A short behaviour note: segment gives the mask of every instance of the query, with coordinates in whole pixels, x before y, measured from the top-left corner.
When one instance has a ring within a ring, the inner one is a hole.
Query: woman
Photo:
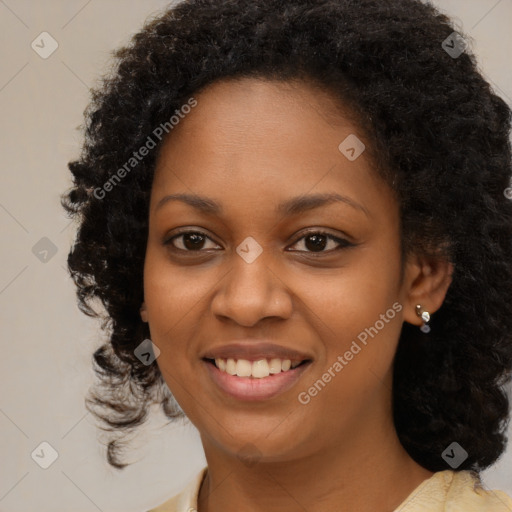
[[[478,472],[493,464],[504,450],[508,400],[502,385],[510,381],[512,362],[512,205],[507,193],[511,177],[510,110],[477,71],[475,60],[447,18],[417,0],[292,0],[188,0],[148,23],[128,46],[117,51],[117,68],[95,93],[88,113],[83,156],[69,165],[76,186],[62,199],[67,212],[80,218],[80,227],[68,261],[83,312],[93,316],[92,299],[101,299],[111,340],[94,354],[101,385],[88,396],[88,407],[114,431],[133,428],[145,421],[150,403],[159,403],[171,420],[185,414],[199,430],[208,465],[186,490],[152,511],[356,510],[361,511],[512,510],[512,499],[503,492],[482,489]],[[109,442],[108,461],[121,469],[119,439]]]

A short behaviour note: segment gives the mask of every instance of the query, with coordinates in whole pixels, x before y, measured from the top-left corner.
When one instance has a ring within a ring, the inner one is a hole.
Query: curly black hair
[[[455,53],[454,27],[450,19],[431,4],[410,0],[184,0],[148,21],[126,46],[115,51],[112,70],[92,92],[92,99],[85,112],[84,141],[81,156],[68,164],[74,184],[60,199],[68,215],[80,221],[67,265],[77,287],[78,305],[86,315],[105,318],[101,326],[110,336],[93,355],[98,379],[86,399],[87,408],[102,420],[109,435],[126,433],[146,421],[150,404],[160,404],[169,420],[184,416],[166,386],[156,362],[146,366],[133,352],[150,333],[138,314],[143,298],[143,269],[148,231],[149,199],[155,165],[164,137],[154,140],[157,147],[127,169],[126,164],[153,133],[200,90],[215,81],[251,77],[282,81],[307,80],[327,90],[353,113],[370,143],[376,170],[396,194],[400,205],[402,251],[445,258],[454,264],[453,280],[444,302],[431,321],[432,332],[425,334],[407,322],[403,325],[394,362],[393,413],[399,439],[414,461],[431,471],[448,469],[441,453],[455,440],[469,453],[457,470],[481,471],[495,462],[505,449],[509,404],[505,388],[512,374],[512,203],[504,193],[511,183],[511,110],[483,77],[468,46]],[[116,469],[126,466],[118,457],[124,442],[110,438],[106,458]],[[107,314],[94,310],[93,300],[100,300]],[[114,176],[124,167],[123,179]]]

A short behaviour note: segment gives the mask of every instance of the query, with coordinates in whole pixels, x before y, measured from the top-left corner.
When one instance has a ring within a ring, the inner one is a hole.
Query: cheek
[[[396,261],[390,260],[388,265],[376,264],[376,258],[357,253],[347,265],[327,274],[296,274],[292,280],[293,284],[290,286],[307,307],[303,312],[310,315],[311,320],[323,326],[328,339],[345,342],[354,338],[366,328],[373,326],[393,305],[399,299],[399,286],[400,268]],[[392,320],[396,315],[396,310],[391,309],[389,316]]]
[[[172,379],[177,379],[182,382],[189,378],[193,373],[192,364],[196,357],[193,353],[194,348],[189,341],[197,338],[196,333],[200,326],[197,316],[209,288],[208,274],[198,275],[198,269],[179,270],[156,252],[147,251],[144,275],[144,297],[147,308],[151,338],[160,351],[157,363],[171,391],[180,393]]]
[[[157,362],[158,367],[172,394],[188,416],[191,412],[190,409],[194,402],[190,400],[190,390],[195,388],[195,371],[194,364],[197,358],[190,340],[196,338],[196,333],[199,327],[196,309],[201,307],[201,298],[205,295],[207,288],[203,289],[202,280],[194,279],[170,266],[168,261],[160,261],[157,265],[155,260],[148,255],[144,278],[144,286],[145,300],[149,316],[149,325],[152,342],[159,348],[160,352]]]
[[[370,280],[364,279],[353,273],[338,279],[326,280],[323,291],[310,292],[306,310],[314,310],[319,315],[310,315],[309,323],[314,323],[316,334],[322,341],[323,348],[315,371],[300,390],[299,403],[304,405],[309,422],[316,415],[321,418],[325,428],[336,430],[345,428],[348,423],[357,423],[365,413],[365,408],[387,389],[386,382],[392,385],[390,379],[392,364],[402,324],[401,313],[402,306],[398,301],[396,295],[390,292],[391,287],[381,283],[377,286]],[[326,410],[330,411],[329,415],[324,414]]]
[[[353,283],[351,278],[337,281],[324,288],[324,293],[309,294],[306,311],[318,313],[310,316],[309,322],[313,323],[318,337],[322,339],[324,347],[320,362],[320,371],[326,371],[330,368],[354,382],[365,378],[369,372],[383,377],[390,367],[396,348],[401,329],[402,321],[400,312],[403,308],[394,294],[389,293],[389,289],[372,286],[366,287],[359,281]],[[342,367],[332,368],[340,356],[343,358]]]
[[[330,370],[330,375],[325,376],[333,400],[364,393],[379,384],[377,379],[383,379],[390,370],[402,326],[402,305],[399,301],[400,258],[397,248],[391,244],[389,249],[358,251],[344,268],[339,268],[328,275],[297,278],[295,289],[304,301],[303,313],[324,345],[316,379]]]
[[[150,324],[158,334],[180,328],[189,321],[187,317],[193,314],[194,310],[202,307],[201,299],[205,298],[215,282],[215,275],[205,267],[193,266],[188,267],[184,266],[180,267],[171,264],[165,255],[165,251],[153,250],[149,249],[146,255],[144,274],[144,296],[149,314]]]

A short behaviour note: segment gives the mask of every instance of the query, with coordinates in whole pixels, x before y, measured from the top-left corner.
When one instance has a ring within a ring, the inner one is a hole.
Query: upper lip
[[[240,359],[253,360],[278,358],[279,359],[288,359],[295,361],[312,360],[311,356],[298,350],[267,342],[238,341],[217,347],[213,347],[205,350],[201,357],[203,359],[215,359],[219,358],[224,359]]]

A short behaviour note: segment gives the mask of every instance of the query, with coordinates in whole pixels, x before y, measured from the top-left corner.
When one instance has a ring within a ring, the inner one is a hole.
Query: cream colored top
[[[393,512],[512,512],[512,498],[502,491],[496,490],[485,490],[477,473],[470,471],[460,471],[444,470],[433,474],[430,478],[424,480]],[[147,512],[196,512],[198,493],[207,469],[205,467],[182,492],[169,500]]]

